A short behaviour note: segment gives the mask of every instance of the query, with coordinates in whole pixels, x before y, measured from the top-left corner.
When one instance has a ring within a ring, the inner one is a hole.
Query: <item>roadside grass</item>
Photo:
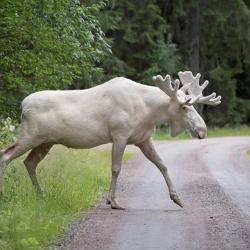
[[[208,128],[208,138],[217,137],[237,136],[250,136],[250,127],[244,126],[236,128]],[[163,128],[161,129],[157,129],[155,134],[153,137],[154,140],[167,140],[186,139],[190,139],[192,138],[189,132],[186,131],[180,135],[174,138],[171,137],[169,133],[169,129],[167,128]]]
[[[23,163],[24,156],[14,161],[7,170],[4,179],[4,193],[0,200],[0,249],[8,250],[12,249],[25,250],[37,250],[42,249],[57,239],[65,230],[68,224],[83,215],[86,210],[108,189],[110,182],[110,169],[111,161],[110,152],[106,151],[88,150],[74,150],[59,146],[55,146],[45,160],[41,162],[38,171],[39,182],[44,190],[45,198],[44,200],[38,198],[35,193]],[[132,157],[133,153],[125,153],[124,160],[127,160]]]

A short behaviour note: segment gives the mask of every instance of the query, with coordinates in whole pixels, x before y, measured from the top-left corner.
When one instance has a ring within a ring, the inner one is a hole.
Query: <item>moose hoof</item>
[[[174,200],[172,201],[181,207],[183,207],[183,205],[179,198],[177,194],[170,194],[171,201],[172,200]]]
[[[111,205],[111,208],[114,209],[124,210],[125,208],[122,207],[118,205],[116,201],[108,198],[106,201],[107,206],[108,205]]]
[[[111,202],[111,207],[112,209],[125,210],[125,208],[120,206],[115,202]]]

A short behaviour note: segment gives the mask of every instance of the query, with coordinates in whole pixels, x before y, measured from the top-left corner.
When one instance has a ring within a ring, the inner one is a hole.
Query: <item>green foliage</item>
[[[108,12],[109,16],[103,15],[101,22],[108,36],[112,41],[112,49],[113,53],[112,57],[107,58],[102,65],[107,73],[112,76],[119,74],[147,84],[151,84],[152,76],[158,73],[172,73],[176,72],[179,61],[177,54],[177,50],[171,39],[167,24],[163,17],[161,15],[161,11],[155,0],[149,0],[137,1],[128,0],[124,1],[113,1],[104,12]],[[110,21],[110,15],[114,16],[110,26],[107,25]]]
[[[206,107],[208,111],[208,120],[209,122],[215,125],[219,125],[236,124],[240,122],[240,116],[234,112],[236,107],[235,85],[236,81],[233,77],[232,73],[233,73],[231,69],[225,65],[226,66],[219,66],[213,70],[210,71],[210,76],[211,82],[214,82],[218,84],[213,84],[212,88],[215,92],[223,94],[223,100],[219,108],[210,107]],[[227,86],[227,88],[225,88],[225,83]]]
[[[249,27],[250,23],[250,13],[249,8],[243,0],[215,1],[217,0],[207,1],[195,0],[189,1],[178,0],[174,1],[159,1],[163,13],[165,18],[169,23],[171,28],[173,38],[176,43],[186,68],[194,71],[194,73],[200,72],[212,82],[206,93],[214,91],[223,96],[222,104],[215,108],[210,108],[204,105],[204,115],[210,125],[217,125],[224,126],[230,124],[236,124],[249,123],[250,118],[249,113],[250,108],[248,99],[250,98],[250,85],[248,84],[250,80],[250,62],[249,58],[250,50],[250,31]]]
[[[5,119],[0,120],[0,149],[4,147],[6,145],[14,142],[16,138],[17,131],[17,127],[18,127],[10,117],[8,117]]]
[[[12,249],[25,250],[30,249],[34,250],[41,249],[53,241],[64,232],[65,228],[69,223],[78,218],[83,216],[83,212],[87,210],[95,201],[99,197],[107,190],[110,180],[110,169],[111,161],[110,152],[103,152],[92,150],[73,150],[60,146],[56,146],[52,150],[51,154],[42,162],[39,168],[38,175],[39,181],[45,192],[45,200],[39,199],[35,193],[29,177],[22,162],[24,157],[12,162],[5,175],[4,180],[4,194],[1,198],[0,207],[0,249],[10,250]],[[125,159],[129,158],[133,155],[125,153]]]
[[[207,7],[207,11],[204,12],[201,18],[201,28],[203,36],[206,41],[203,45],[202,50],[205,67],[211,78],[213,85],[211,88],[215,88],[215,90],[223,96],[222,104],[213,110],[209,108],[207,110],[210,124],[224,126],[228,124],[240,124],[249,122],[250,116],[249,117],[250,103],[248,100],[250,96],[246,94],[249,88],[249,84],[247,84],[250,70],[249,55],[250,32],[249,28],[250,20],[250,12],[249,10],[242,0],[229,0],[226,4],[222,1],[210,1]],[[238,85],[241,85],[241,91],[237,91]]]
[[[114,1],[101,13],[100,21],[112,44],[113,55],[105,59],[102,65],[107,73],[107,78],[119,75],[123,75],[146,84],[151,84],[151,77],[156,74],[176,74],[178,70],[191,69],[196,73],[200,72],[212,82],[205,93],[214,91],[223,96],[222,104],[216,108],[205,106],[201,109],[208,124],[222,126],[246,123],[250,123],[250,104],[248,100],[250,96],[250,85],[246,83],[250,81],[249,45],[250,41],[250,13],[249,9],[242,0],[219,1],[209,1],[205,2],[200,0],[185,1],[181,0],[173,1],[129,1]],[[182,60],[182,67],[179,66]],[[171,36],[175,42],[173,44]]]
[[[16,114],[22,98],[26,95],[37,90],[50,89],[64,89],[78,81],[82,81],[88,86],[86,80],[92,75],[100,72],[100,69],[94,65],[99,63],[104,54],[109,51],[109,47],[104,38],[104,34],[101,29],[96,17],[92,14],[96,11],[97,5],[89,6],[80,5],[79,1],[54,0],[32,1],[13,1],[3,0],[0,4],[0,95],[0,113],[8,113],[12,115]]]

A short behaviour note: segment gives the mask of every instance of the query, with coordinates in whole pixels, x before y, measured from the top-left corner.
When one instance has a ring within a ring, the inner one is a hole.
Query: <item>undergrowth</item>
[[[0,249],[9,250],[17,249],[20,250],[38,250],[52,242],[63,233],[68,224],[83,214],[108,188],[110,183],[110,169],[111,161],[110,152],[105,152],[93,150],[73,150],[60,146],[55,146],[45,160],[42,161],[38,169],[38,178],[45,195],[45,200],[39,199],[35,193],[28,175],[22,162],[24,157],[19,158],[11,163],[4,176],[4,193],[0,200]],[[130,153],[125,153],[124,157],[125,161],[133,155]]]

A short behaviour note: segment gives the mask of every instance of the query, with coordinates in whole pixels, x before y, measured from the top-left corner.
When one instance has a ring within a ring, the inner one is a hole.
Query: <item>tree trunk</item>
[[[200,16],[199,6],[197,5],[198,6],[194,8],[194,7],[191,8],[189,14],[189,28],[188,26],[189,34],[189,52],[188,50],[189,58],[189,64],[191,68],[193,73],[196,74],[200,71],[200,53],[199,55],[200,49],[199,29],[199,14]]]
[[[200,39],[201,39],[200,32],[200,13],[204,0],[197,0],[191,5],[189,2],[183,1],[183,9],[185,9],[185,15],[178,16],[178,4],[172,0],[166,1],[161,1],[161,6],[163,14],[166,19],[170,24],[170,29],[173,36],[173,41],[179,45],[179,49],[183,56],[184,62],[194,74],[201,73],[201,81],[203,81],[204,71],[202,63],[200,60],[200,54],[201,50]],[[203,112],[203,105],[195,105],[195,107],[201,115]]]
[[[189,47],[188,54],[188,59],[191,70],[195,76],[197,73],[201,73],[201,81],[203,81],[203,74],[200,59],[200,29],[199,25],[200,21],[200,1],[197,1],[197,4],[191,8],[188,14],[188,26],[187,28],[189,32],[188,33],[189,37],[188,42],[189,42],[188,47]],[[203,105],[201,104],[197,105],[196,103],[195,107],[200,114],[204,113],[203,112]]]

